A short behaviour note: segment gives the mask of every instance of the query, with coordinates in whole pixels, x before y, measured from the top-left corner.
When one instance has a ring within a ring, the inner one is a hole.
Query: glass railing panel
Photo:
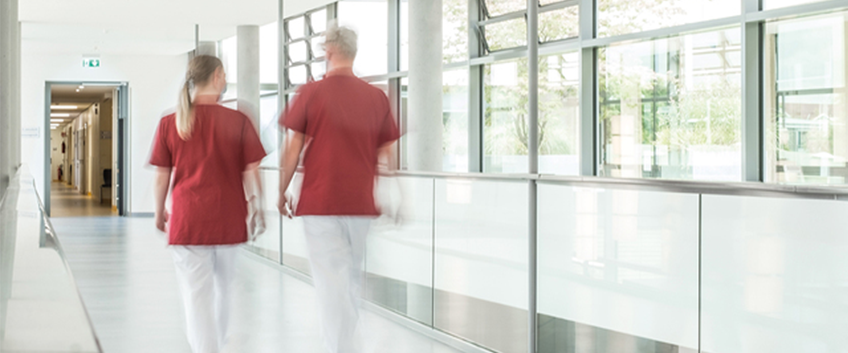
[[[698,195],[674,193],[574,187],[541,183],[538,187],[538,347],[540,352],[698,352]]]
[[[374,221],[368,238],[366,254],[366,273],[367,277],[366,298],[370,301],[422,323],[431,325],[433,316],[432,286],[433,242],[433,178],[399,177],[380,179],[377,185],[377,200],[384,215]]]
[[[0,352],[102,352],[69,268],[52,226],[47,222],[34,188],[33,180],[25,170],[13,180],[0,207]]]
[[[276,262],[280,263],[281,223],[281,216],[276,206],[279,195],[279,171],[276,168],[272,169],[264,169],[260,170],[260,175],[262,184],[263,204],[263,210],[266,226],[265,232],[256,239],[256,241],[248,243],[248,249]]]
[[[437,179],[435,185],[435,208],[436,222],[434,283],[435,287],[435,327],[439,329],[500,352],[527,352],[528,343],[528,255],[528,183],[521,181],[504,181]]]
[[[848,202],[828,200],[705,195],[703,199],[702,271],[702,347],[704,352],[719,353],[727,352],[742,353],[762,352],[779,353],[845,351],[848,347],[845,338],[848,322],[848,250],[845,219],[848,212]]]
[[[308,275],[311,274],[308,252],[306,241],[303,219],[299,217],[291,219],[283,217],[282,228],[283,226],[282,246],[283,252],[282,257],[282,261],[284,265]],[[290,195],[294,197],[295,205],[300,194],[300,189],[302,181],[302,174],[296,174],[287,192]],[[276,198],[274,202],[276,204]]]

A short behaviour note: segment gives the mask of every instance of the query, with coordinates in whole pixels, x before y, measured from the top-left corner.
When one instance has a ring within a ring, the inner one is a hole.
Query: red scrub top
[[[328,73],[323,80],[307,84],[299,90],[289,110],[279,122],[283,127],[305,134],[309,142],[302,161],[304,174],[301,192],[296,211],[297,215],[364,216],[375,216],[379,215],[374,199],[374,187],[377,170],[379,148],[398,139],[400,135],[392,114],[387,97],[383,91],[357,78],[349,70],[336,73]]]
[[[169,245],[218,245],[242,243],[247,240],[246,220],[248,212],[243,182],[243,172],[249,164],[261,161],[267,155],[250,118],[239,112],[216,104],[196,104],[195,109],[195,119],[191,138],[187,141],[181,140],[176,128],[174,113],[161,119],[154,142],[150,164],[161,167],[172,167],[173,177],[172,209],[168,223]]]

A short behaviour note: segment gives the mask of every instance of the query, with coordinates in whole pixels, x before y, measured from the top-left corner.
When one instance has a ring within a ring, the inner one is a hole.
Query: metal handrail
[[[717,182],[674,180],[597,177],[565,176],[542,174],[501,174],[479,173],[423,172],[398,171],[384,176],[392,176],[441,179],[486,180],[513,182],[524,182],[535,181],[539,183],[574,186],[592,188],[604,188],[683,193],[746,196],[818,199],[848,200],[848,187],[822,186],[787,185],[746,182]],[[278,168],[267,167],[260,167],[261,170],[277,172]]]

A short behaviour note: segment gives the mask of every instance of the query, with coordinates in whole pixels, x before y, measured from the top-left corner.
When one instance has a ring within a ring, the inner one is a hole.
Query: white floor
[[[148,218],[89,217],[85,218],[56,218],[52,220],[105,353],[156,352],[182,353],[190,351],[183,332],[183,317],[171,257],[163,234],[156,232],[152,220]],[[239,259],[231,341],[227,352],[295,352],[299,353],[324,352],[320,337],[313,287],[286,274],[274,265],[243,252]],[[449,353],[455,350],[367,311],[363,319],[368,329],[366,336],[368,352],[417,353]]]

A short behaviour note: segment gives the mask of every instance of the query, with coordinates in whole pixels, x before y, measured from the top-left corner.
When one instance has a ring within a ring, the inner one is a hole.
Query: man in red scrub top
[[[328,71],[323,80],[307,84],[300,88],[292,105],[280,120],[281,126],[289,131],[281,158],[282,174],[278,207],[281,213],[290,217],[291,201],[286,198],[286,191],[298,167],[302,150],[307,146],[302,160],[303,174],[301,191],[294,213],[303,219],[313,278],[320,306],[324,338],[330,353],[359,352],[361,348],[357,331],[359,312],[358,304],[361,294],[363,277],[362,266],[366,236],[372,219],[379,215],[374,198],[374,187],[379,160],[392,161],[392,145],[400,136],[385,93],[356,77],[352,68],[357,49],[357,34],[350,29],[331,25],[326,32],[325,47]]]

